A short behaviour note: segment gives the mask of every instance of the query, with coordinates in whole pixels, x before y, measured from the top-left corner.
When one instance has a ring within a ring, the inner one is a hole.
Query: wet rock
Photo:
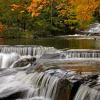
[[[10,95],[6,97],[0,98],[0,100],[15,100],[19,98],[22,98],[25,94],[25,92],[23,91],[21,92],[17,92]]]
[[[71,82],[66,79],[61,79],[59,82],[57,92],[57,96],[55,100],[70,100],[70,96],[72,87],[72,84],[70,83]]]
[[[97,90],[89,87],[88,85],[81,85],[76,95],[74,100],[100,100],[100,91]]]
[[[15,68],[20,67],[18,68],[23,67],[24,67],[30,64],[31,66],[33,62],[34,63],[36,60],[36,58],[34,57],[23,57],[25,58],[21,58],[14,62],[10,67],[11,68]]]
[[[41,58],[42,59],[65,59],[66,57],[67,56],[63,53],[54,53],[50,54],[46,53],[42,55]]]
[[[81,80],[79,80],[75,81],[72,85],[71,91],[70,95],[69,100],[73,100],[73,99],[75,96],[79,88],[82,83]]]

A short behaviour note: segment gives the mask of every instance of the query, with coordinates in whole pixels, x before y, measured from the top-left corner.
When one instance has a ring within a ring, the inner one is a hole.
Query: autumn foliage
[[[75,7],[77,16],[76,16],[78,20],[85,21],[91,20],[92,17],[93,19],[93,14],[95,11],[98,6],[99,8],[99,5],[100,1],[98,0],[77,0],[73,1],[76,3],[74,3]]]
[[[3,35],[4,33],[3,29],[7,30],[4,32],[11,35],[11,30],[13,34],[17,33],[16,34],[24,32],[27,32],[33,34],[33,33],[37,35],[42,33],[44,37],[44,33],[46,34],[53,35],[60,34],[58,35],[66,34],[70,34],[75,32],[76,28],[81,29],[87,28],[88,25],[93,22],[98,21],[100,22],[100,0],[0,0],[0,33],[1,31]],[[18,32],[14,31],[17,30]],[[6,28],[4,27],[5,25],[6,27]]]
[[[1,22],[0,24],[0,31],[1,33],[4,29],[4,26]]]
[[[39,15],[41,10],[42,10],[45,5],[46,7],[47,2],[48,4],[47,0],[32,0],[31,5],[27,8],[28,10],[28,12],[32,13],[32,16],[38,16]]]
[[[41,12],[41,11],[43,8],[47,3],[47,2],[49,3],[53,2],[51,3],[57,2],[57,3],[56,7],[58,12],[60,16],[65,16],[65,17],[69,15],[74,12],[76,15],[76,19],[83,22],[86,21],[90,21],[93,17],[93,13],[95,12],[96,8],[100,6],[100,0],[50,0],[52,1],[48,0],[32,0],[31,4],[28,8],[28,11],[32,13],[32,16],[39,16]]]
[[[21,5],[17,4],[11,4],[13,5],[9,5],[11,6],[11,10],[13,11],[21,8]]]

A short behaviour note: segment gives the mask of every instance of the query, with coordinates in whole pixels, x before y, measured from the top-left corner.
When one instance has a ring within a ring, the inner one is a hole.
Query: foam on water
[[[3,98],[15,93],[19,92],[23,92],[24,94],[25,95],[21,97],[23,98],[17,98],[20,100],[20,99],[23,100],[21,99],[32,100],[55,100],[56,93],[57,89],[58,81],[59,83],[59,78],[54,76],[50,77],[52,76],[50,74],[46,74],[43,72],[40,73],[36,72],[28,74],[25,73],[25,71],[21,71],[21,72],[16,73],[12,75],[4,76],[0,77],[0,98]]]
[[[100,100],[100,91],[89,87],[90,86],[85,85],[81,85],[76,95],[74,100]]]
[[[81,59],[92,58],[100,58],[100,51],[81,51],[77,50],[77,51],[74,50],[60,51],[50,47],[50,49],[48,46],[48,48],[40,46],[41,47],[3,47],[1,50],[1,52],[6,52],[4,53],[0,53],[0,68],[2,68],[5,70],[1,70],[0,73],[0,99],[3,99],[8,97],[14,94],[19,93],[20,93],[20,96],[19,96],[13,100],[56,100],[59,81],[65,77],[69,80],[73,82],[73,81],[77,81],[77,79],[81,79],[81,77],[79,75],[78,78],[75,71],[66,71],[58,69],[52,69],[46,70],[43,72],[37,72],[34,67],[37,67],[34,63],[36,59],[34,59],[34,56],[40,59],[36,62],[39,64],[41,62],[37,62],[40,61],[46,61],[52,64],[53,63],[49,61],[51,60],[57,63],[57,62],[67,60],[65,61],[69,60],[70,57],[72,62],[73,60],[74,62],[75,58],[82,60]],[[87,86],[81,85],[76,95],[74,100],[100,100],[100,95],[99,91],[95,89],[91,89],[91,88]],[[11,52],[15,52],[16,53],[11,53]],[[32,70],[28,72],[28,70]],[[9,68],[11,69],[6,69]],[[18,69],[19,67],[19,71]]]
[[[14,61],[18,60],[20,56],[18,54],[14,53],[7,54],[1,53],[0,54],[0,68],[8,68]]]
[[[100,23],[94,23],[90,28],[88,31],[90,33],[100,33]]]
[[[58,50],[53,47],[49,47],[37,46],[0,46],[0,48],[1,52],[6,53],[10,53],[15,52],[21,55],[29,55],[39,57],[43,54],[49,52],[47,53],[52,53],[59,52],[59,50]]]

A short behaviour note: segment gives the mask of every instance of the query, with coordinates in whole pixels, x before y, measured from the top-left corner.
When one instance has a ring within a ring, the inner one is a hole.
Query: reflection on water
[[[64,38],[59,38],[61,37],[57,38],[52,38],[38,39],[6,39],[2,40],[2,43],[0,38],[0,45],[37,45],[48,46],[52,46],[59,49],[66,48],[82,49],[95,49],[96,48],[95,44],[96,46],[96,43],[94,39],[73,39],[75,38],[71,39],[67,38],[68,39]]]

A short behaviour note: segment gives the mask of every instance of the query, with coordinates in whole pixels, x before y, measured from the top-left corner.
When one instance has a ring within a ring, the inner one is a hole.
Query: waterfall
[[[79,49],[74,50],[76,49],[70,49],[72,50],[68,50],[65,52],[67,56],[67,58],[100,58],[100,50],[91,50],[85,49],[77,50]]]
[[[43,54],[49,52],[47,53],[52,53],[59,52],[59,50],[58,50],[53,47],[49,47],[37,46],[31,45],[33,46],[25,46],[21,45],[18,45],[14,46],[0,46],[0,51],[3,53],[10,53],[14,52],[19,54],[22,55],[29,55],[39,57]]]
[[[74,97],[75,93],[78,92],[77,93],[74,100],[98,100],[100,99],[100,94],[99,90],[93,87],[93,88],[88,86],[88,85],[83,83],[89,79],[87,76],[89,75],[87,74],[79,74],[74,71],[66,70],[67,69],[58,68],[58,66],[49,65],[49,63],[54,64],[52,63],[55,62],[60,62],[60,60],[69,62],[69,58],[82,58],[84,59],[88,58],[90,59],[95,58],[98,60],[100,57],[100,50],[73,50],[61,51],[51,47],[33,46],[0,46],[0,52],[1,50],[0,57],[0,100],[70,100],[69,98],[71,98],[71,100],[73,100],[72,98]],[[42,62],[43,60],[49,62],[48,65],[47,67],[44,61],[44,63]],[[73,91],[71,90],[72,88],[76,90]],[[50,63],[50,60],[54,61]],[[80,83],[77,85],[78,81]],[[80,89],[78,90],[76,88],[76,87]],[[80,84],[83,84],[83,85],[80,86]],[[71,63],[73,60],[71,59]],[[92,78],[89,78],[91,79],[92,81]]]
[[[95,23],[89,26],[91,27],[87,30],[85,31],[92,34],[93,33],[98,33],[99,35],[100,31],[100,23]]]
[[[35,60],[37,59],[30,55],[20,55],[14,52],[15,53],[0,53],[0,60],[1,68],[3,68],[4,69],[0,71],[0,99],[8,100],[9,98],[13,100],[56,100],[57,96],[57,92],[59,83],[61,79],[61,78],[56,75],[52,74],[52,76],[48,71],[42,72],[38,72],[34,71],[34,66],[33,64]],[[31,68],[31,66],[33,71],[27,74],[27,70]],[[19,95],[14,99],[12,99],[14,95]],[[40,54],[39,52],[36,53]],[[52,50],[48,51],[51,52],[51,51]],[[55,72],[56,71],[52,72],[55,73]],[[17,48],[16,50],[18,50]],[[8,50],[9,52],[9,49]],[[11,69],[8,69],[9,68]],[[18,69],[20,70],[17,70]]]
[[[90,65],[95,64],[100,64],[99,62],[100,60],[100,50],[95,50],[81,49],[82,50],[76,49],[69,49],[71,50],[57,52],[53,53],[48,53],[48,52],[43,54],[40,58],[40,62],[48,64],[52,63],[51,64],[57,63],[55,64],[60,63],[70,62],[74,63],[78,61],[78,63],[83,62],[81,63],[88,64],[92,64]]]
[[[21,68],[19,69],[23,68],[22,69],[24,68],[22,67],[27,68],[33,64],[36,60],[36,58],[32,56],[28,55],[24,56],[26,55],[22,56],[16,53],[0,53],[0,69],[9,68]]]
[[[94,23],[90,25],[89,28],[85,29],[87,30],[81,31],[84,35],[84,33],[88,35],[95,35],[93,36],[98,35],[100,35],[100,23]]]
[[[42,55],[43,60],[44,58],[47,59],[59,59],[57,58],[61,59],[74,58],[100,58],[100,50],[96,50],[82,49],[81,50],[77,49],[72,49],[65,51],[58,50],[53,47],[49,47],[37,46],[32,45],[30,46],[25,46],[21,45],[23,46],[15,45],[17,46],[0,46],[0,49],[1,53],[10,53],[14,52],[19,54],[20,55],[29,55],[33,56],[37,58],[40,58]]]
[[[60,78],[54,75],[50,75],[49,73],[41,72],[39,73],[37,72],[26,74],[25,71],[22,71],[15,73],[7,75],[8,76],[4,75],[0,77],[0,100],[2,97],[2,99],[10,96],[17,93],[20,93],[20,95],[20,96],[15,99],[18,100],[56,100],[57,92],[58,85],[60,81]],[[22,93],[24,94],[21,95],[21,94]],[[6,100],[5,98],[4,100]],[[14,98],[13,100],[15,100]]]
[[[100,100],[100,91],[89,87],[90,86],[85,85],[81,85],[76,95],[74,100]]]
[[[18,54],[14,53],[7,54],[1,53],[0,54],[0,68],[8,68],[14,61],[18,60],[20,56]]]

